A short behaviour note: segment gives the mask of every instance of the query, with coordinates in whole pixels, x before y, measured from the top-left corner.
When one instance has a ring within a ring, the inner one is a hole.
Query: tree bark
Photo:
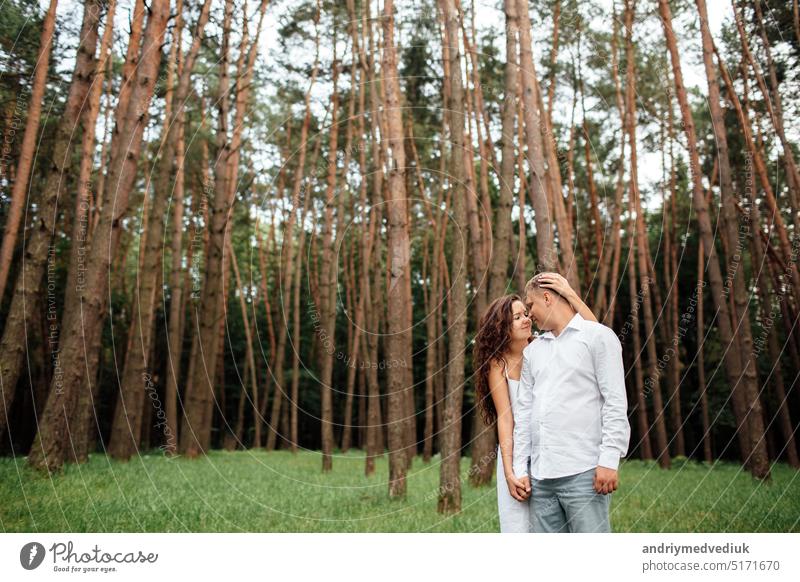
[[[209,211],[209,242],[198,316],[197,341],[206,361],[204,366],[193,365],[185,397],[186,407],[180,433],[180,451],[191,459],[210,449],[213,406],[214,383],[219,358],[223,352],[219,336],[219,327],[225,300],[223,295],[225,276],[223,260],[237,184],[242,131],[258,44],[268,0],[262,0],[259,9],[259,21],[254,39],[250,43],[246,23],[243,31],[235,92],[235,109],[232,133],[228,136],[229,41],[233,7],[230,1],[226,3],[223,27],[223,56],[220,63],[219,95],[218,104],[219,109],[213,204]]]
[[[450,326],[448,337],[449,361],[447,365],[447,375],[441,445],[441,466],[438,511],[445,514],[455,513],[461,510],[460,460],[461,456],[461,410],[463,395],[464,371],[464,352],[467,318],[465,269],[461,268],[466,259],[466,249],[462,237],[454,232],[451,254],[452,263],[455,269],[450,293],[451,299],[448,309],[448,322]],[[464,100],[460,61],[459,36],[459,18],[455,0],[440,0],[445,26],[445,42],[449,48],[450,70],[451,74],[449,98],[446,106],[448,110],[452,175],[449,186],[453,189],[452,215],[455,228],[465,228],[467,224],[466,201],[463,185],[466,174],[462,152],[464,147]],[[528,129],[538,129],[537,124]]]
[[[254,432],[252,449],[260,447],[261,437],[260,431],[261,427],[258,421],[259,401],[252,333],[248,311],[248,305],[245,298],[245,288],[243,287],[237,260],[230,237],[227,241],[228,252],[233,269],[236,285],[238,291],[241,314],[244,328],[246,345],[246,365],[245,373],[242,378],[243,384],[249,381],[251,388],[251,402],[253,410]],[[247,398],[247,390],[243,387],[241,399]]]
[[[348,318],[349,328],[347,367],[347,390],[341,446],[342,453],[347,453],[352,442],[352,411],[361,345],[360,338],[364,323],[365,287],[355,264],[355,260],[351,260],[347,283],[351,305],[348,306]],[[349,28],[353,43],[351,77],[351,90],[347,124],[344,169],[348,168],[352,151],[353,131],[353,121],[356,103],[356,82],[358,87],[358,112],[357,123],[358,139],[363,139],[365,132],[364,116],[365,112],[365,86],[366,68],[362,66],[363,60],[354,5],[354,0],[347,0],[348,15],[350,19]],[[365,210],[367,181],[365,174],[365,147],[359,149],[359,168],[360,172],[359,201]],[[367,225],[362,211],[362,218],[360,242],[360,257],[362,262],[366,261],[369,243]],[[349,181],[345,180],[350,194],[350,204],[356,208],[356,196],[349,187]],[[351,246],[351,259],[356,253],[356,243]],[[359,396],[359,406],[364,402]],[[352,320],[351,313],[356,314]],[[342,211],[344,205],[340,203]]]
[[[87,98],[88,106],[84,107],[81,116],[82,136],[82,153],[76,194],[72,241],[67,279],[66,298],[71,301],[75,292],[76,280],[82,267],[82,253],[92,234],[92,222],[90,212],[92,182],[91,177],[93,168],[97,118],[99,114],[99,102],[103,87],[103,79],[107,66],[111,60],[111,49],[114,33],[113,26],[116,2],[110,2],[107,9],[104,30],[96,66],[94,72],[95,76]],[[96,429],[99,428],[96,402],[99,392],[101,345],[101,338],[99,334],[91,351],[92,361],[88,368],[97,370],[94,377],[87,376],[80,390],[78,404],[78,421],[73,447],[75,461],[79,463],[87,462],[90,450],[94,448]],[[100,318],[104,320],[107,315],[108,306]],[[113,84],[110,76],[106,83],[109,87]]]
[[[106,192],[99,223],[92,237],[85,283],[78,292],[76,302],[65,306],[62,340],[59,346],[64,377],[55,376],[37,435],[28,458],[31,466],[52,471],[60,469],[66,459],[69,439],[70,424],[75,422],[79,392],[86,374],[93,378],[95,370],[88,370],[81,363],[90,359],[84,347],[92,346],[102,327],[101,316],[104,312],[108,295],[105,289],[108,282],[110,264],[119,243],[123,217],[127,213],[129,197],[136,174],[136,168],[141,148],[144,128],[161,58],[161,48],[169,12],[169,2],[165,0],[153,0],[144,34],[140,61],[136,69],[136,81],[130,95],[130,102],[126,111],[118,111],[118,119],[113,140],[126,146],[112,147],[112,157],[108,173],[108,182],[115,185],[114,192]]]
[[[292,366],[292,377],[290,391],[291,404],[290,415],[290,447],[292,452],[296,452],[298,445],[298,428],[300,357],[300,350],[302,338],[301,329],[300,294],[303,260],[303,252],[305,247],[306,231],[304,226],[312,196],[306,195],[301,222],[302,226],[298,243],[298,251],[295,259],[293,289],[293,318],[294,356]],[[284,388],[276,382],[275,397],[279,398],[278,394]],[[273,425],[270,435],[275,430]]]
[[[736,415],[740,430],[744,430],[749,441],[747,454],[743,455],[746,464],[752,453],[750,469],[754,476],[760,479],[769,479],[769,463],[767,459],[761,407],[757,390],[757,379],[751,355],[752,337],[743,339],[742,345],[747,347],[742,354],[731,328],[731,319],[719,263],[714,246],[713,235],[703,188],[694,122],[684,86],[680,60],[673,30],[671,13],[667,0],[659,0],[659,9],[672,64],[674,81],[687,141],[693,189],[693,201],[708,263],[709,280],[719,315],[717,321],[723,346],[730,346],[725,360],[728,378],[733,390],[734,408],[740,409]],[[741,404],[746,402],[747,409],[741,410]]]
[[[170,304],[168,318],[168,359],[166,367],[167,381],[165,391],[165,417],[164,433],[167,439],[165,454],[174,455],[177,451],[178,420],[177,402],[183,345],[184,319],[184,290],[185,273],[182,266],[183,254],[183,239],[185,207],[184,203],[185,183],[185,116],[182,110],[176,120],[178,127],[176,141],[175,162],[176,172],[173,202],[170,278]],[[187,62],[178,51],[177,73],[180,78]],[[178,23],[176,37],[180,43],[182,37],[182,18]],[[191,261],[188,255],[186,274],[191,267]]]
[[[3,298],[19,232],[19,227],[22,220],[22,211],[29,185],[41,115],[42,105],[46,84],[53,38],[58,0],[51,0],[42,24],[42,29],[30,94],[30,103],[11,194],[11,203],[5,219],[5,231],[0,249],[0,301]],[[95,48],[93,45],[90,57],[93,57]],[[97,34],[95,29],[94,41],[96,44]]]
[[[516,0],[505,0],[504,7],[506,18],[506,54],[504,96],[502,107],[502,163],[500,177],[500,194],[498,203],[494,210],[493,249],[492,259],[490,267],[489,298],[496,298],[501,296],[507,288],[507,270],[511,246],[510,241],[512,234],[511,209],[513,203],[514,173],[516,154],[514,144],[516,109],[516,98],[518,87],[517,38],[519,34]],[[479,404],[476,400],[473,415],[473,436],[470,481],[473,486],[481,486],[490,483],[494,473],[496,450],[496,429],[494,425],[488,427],[484,425],[478,410]],[[478,306],[478,319],[486,309],[487,300]]]
[[[373,239],[372,262],[370,266],[372,277],[369,289],[370,296],[366,304],[366,318],[369,333],[362,337],[362,349],[367,357],[368,406],[367,453],[365,460],[365,475],[369,476],[375,472],[375,460],[384,451],[383,412],[381,408],[381,397],[377,366],[378,362],[378,343],[379,323],[384,317],[385,299],[381,265],[382,259],[382,238],[376,232]],[[385,156],[379,139],[379,135],[386,135],[381,112],[381,97],[378,79],[375,74],[375,58],[376,52],[370,9],[370,2],[365,2],[364,7],[364,16],[366,25],[361,33],[366,35],[365,43],[368,47],[366,62],[361,65],[366,66],[370,100],[370,131],[372,155],[372,202],[370,223],[378,225],[382,224],[383,194],[383,163]],[[362,271],[362,277],[368,277],[366,273]]]
[[[651,427],[648,418],[647,406],[644,391],[644,379],[642,361],[642,346],[641,341],[639,312],[641,304],[640,295],[637,291],[636,264],[634,260],[636,240],[635,226],[629,218],[629,250],[627,260],[628,282],[631,311],[629,318],[623,331],[632,330],[633,352],[632,356],[634,371],[634,388],[636,392],[636,410],[637,426],[639,433],[639,443],[642,459],[653,459],[653,453],[650,435]]]
[[[405,348],[409,331],[406,325],[405,310],[410,306],[404,306],[407,271],[406,267],[410,260],[410,245],[407,228],[407,195],[405,185],[405,172],[406,166],[402,117],[400,106],[400,90],[397,77],[397,60],[394,41],[394,9],[392,0],[384,2],[383,27],[384,48],[381,68],[383,85],[387,100],[384,109],[386,127],[387,155],[384,166],[388,169],[385,193],[388,224],[388,255],[387,259],[390,277],[386,298],[388,310],[387,325],[386,356],[391,365],[387,365],[387,394],[389,465],[389,497],[404,497],[406,493],[406,476],[409,460],[405,450],[403,400],[406,376],[398,362],[405,361]]]
[[[558,262],[554,245],[553,228],[547,193],[544,157],[545,153],[536,93],[535,71],[532,52],[531,25],[527,0],[517,0],[517,16],[519,20],[520,40],[520,71],[524,108],[525,137],[526,153],[530,174],[527,187],[533,207],[536,229],[536,243],[538,268],[545,270],[556,270]]]
[[[161,272],[165,225],[170,186],[177,147],[181,117],[188,94],[191,74],[201,43],[204,28],[209,16],[211,1],[205,0],[196,25],[191,47],[188,53],[170,105],[170,114],[165,118],[161,152],[158,164],[152,202],[142,234],[144,241],[141,264],[133,297],[130,335],[134,338],[126,356],[108,449],[109,455],[120,460],[127,460],[138,451],[142,428],[142,411],[148,385],[146,379],[152,375],[153,363],[146,360],[153,340],[152,335],[156,310],[160,297],[157,280]]]
[[[615,99],[623,133],[620,138],[620,156],[617,168],[617,176],[615,189],[614,206],[612,213],[611,235],[613,243],[613,252],[604,255],[599,271],[597,292],[595,297],[594,310],[595,315],[606,325],[610,326],[614,319],[614,314],[616,303],[618,277],[621,254],[621,215],[625,185],[624,180],[625,158],[625,141],[624,130],[626,126],[626,109],[619,74],[618,35],[618,20],[615,6],[613,17],[613,30],[611,39],[612,57],[612,76],[615,88]],[[610,275],[610,281],[607,288],[607,282]]]
[[[470,253],[472,268],[471,286],[474,290],[472,301],[475,308],[475,319],[479,320],[488,305],[488,285],[484,282],[490,277],[488,264],[491,244],[485,239],[488,233],[484,233],[485,220],[482,220],[475,186],[474,165],[474,154],[471,131],[473,113],[478,114],[474,109],[472,93],[468,88],[465,92],[466,98],[468,131],[465,138],[464,161],[467,177],[465,188],[467,195],[468,221],[471,245],[475,252]],[[471,463],[469,475],[470,483],[474,486],[482,486],[490,483],[494,472],[494,464],[496,440],[494,427],[485,427],[479,413],[476,401],[471,420],[472,424]],[[485,191],[485,198],[489,198],[488,183],[480,185]],[[490,202],[488,207],[483,208],[484,213],[491,212]],[[476,128],[480,128],[479,118],[475,116]],[[508,244],[503,245],[507,255]],[[482,168],[486,167],[481,155]],[[482,169],[483,176],[487,173]]]
[[[686,457],[684,430],[684,422],[682,412],[680,375],[682,367],[680,355],[680,344],[679,285],[677,253],[676,218],[677,179],[674,154],[674,133],[672,101],[669,98],[668,113],[668,128],[670,164],[669,191],[669,200],[665,194],[662,198],[662,214],[669,217],[669,224],[664,220],[664,281],[669,284],[667,299],[668,304],[665,308],[668,322],[669,347],[665,355],[668,359],[668,384],[670,391],[669,401],[671,426],[673,435],[674,451],[676,456]],[[661,165],[666,166],[665,160]]]
[[[78,50],[65,108],[55,134],[51,165],[47,168],[43,188],[31,195],[38,209],[31,228],[29,238],[24,245],[24,259],[13,288],[11,302],[0,342],[0,406],[0,434],[5,434],[18,381],[23,371],[24,359],[28,349],[26,329],[30,324],[37,301],[33,300],[41,294],[47,273],[47,298],[44,304],[46,309],[47,333],[41,341],[49,346],[47,353],[53,358],[54,372],[60,374],[57,350],[58,333],[56,298],[52,291],[55,287],[55,249],[51,245],[58,219],[58,205],[66,186],[66,176],[71,165],[73,145],[71,137],[75,127],[86,114],[81,111],[95,80],[102,86],[102,72],[98,77],[95,57],[102,3],[96,0],[85,3]],[[85,154],[89,137],[93,145],[94,126],[83,124],[84,134],[82,150]],[[73,247],[78,245],[77,239],[73,236]],[[113,18],[113,3],[109,8]],[[13,213],[13,199],[9,212]],[[24,165],[22,158],[19,166]]]
[[[775,318],[773,297],[770,293],[769,277],[764,277],[765,259],[755,190],[750,186],[749,217],[753,227],[754,236],[750,239],[756,283],[762,305],[761,321],[762,333],[762,340],[754,345],[754,356],[758,356],[763,350],[763,334],[767,335],[767,347],[769,360],[772,364],[771,373],[774,377],[773,382],[779,428],[785,443],[782,449],[790,466],[798,468],[800,464],[789,407],[788,397],[786,393],[781,358],[782,351],[779,346],[775,324]],[[779,291],[773,288],[774,295],[779,295]]]
[[[704,276],[705,268],[703,239],[698,240],[697,275],[697,361],[698,379],[700,394],[702,426],[703,433],[702,439],[705,463],[713,463],[709,405],[704,363],[704,345],[705,341],[704,320],[704,291],[705,285]]]
[[[770,87],[768,88],[762,71],[754,57],[750,49],[747,33],[744,28],[742,15],[737,7],[735,0],[731,0],[736,25],[745,59],[750,63],[756,78],[758,86],[764,100],[768,116],[782,146],[783,154],[780,158],[783,164],[786,175],[792,219],[796,233],[800,228],[800,175],[794,157],[792,145],[787,139],[784,126],[783,111],[780,92],[769,41],[764,28],[763,19],[759,1],[752,3],[754,11],[761,35],[767,63]]]
[[[653,313],[651,299],[652,287],[657,283],[649,277],[649,246],[638,181],[638,166],[636,132],[637,127],[635,101],[635,57],[632,38],[635,7],[635,0],[626,0],[625,22],[626,36],[627,81],[625,96],[627,105],[626,122],[630,154],[630,176],[629,195],[635,228],[640,288],[640,298],[644,313],[645,345],[648,355],[648,376],[645,386],[651,390],[653,402],[653,412],[658,462],[664,468],[670,468],[670,460],[659,376],[657,351],[655,342]]]

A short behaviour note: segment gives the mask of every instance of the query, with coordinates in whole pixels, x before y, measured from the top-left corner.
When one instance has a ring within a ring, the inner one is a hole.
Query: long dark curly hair
[[[491,425],[497,420],[497,411],[490,393],[488,378],[492,361],[505,365],[503,358],[511,342],[511,333],[513,322],[513,302],[522,300],[518,294],[509,294],[494,300],[488,307],[480,319],[479,326],[474,343],[473,356],[475,371],[475,398],[485,425]]]

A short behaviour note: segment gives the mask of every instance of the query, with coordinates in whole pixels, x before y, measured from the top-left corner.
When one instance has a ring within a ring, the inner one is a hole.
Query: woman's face
[[[513,302],[512,307],[512,318],[511,339],[512,341],[524,339],[528,339],[531,335],[532,325],[528,312],[523,302],[518,300]]]

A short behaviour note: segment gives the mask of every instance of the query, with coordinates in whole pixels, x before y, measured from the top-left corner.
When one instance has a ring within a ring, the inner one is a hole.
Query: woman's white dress
[[[529,499],[523,502],[515,500],[509,492],[505,477],[501,452],[498,444],[497,455],[497,471],[496,475],[498,507],[501,533],[526,533],[530,531],[530,508]],[[508,385],[512,416],[518,408],[520,381],[509,378],[506,370],[505,374]],[[514,417],[515,423],[521,420]]]

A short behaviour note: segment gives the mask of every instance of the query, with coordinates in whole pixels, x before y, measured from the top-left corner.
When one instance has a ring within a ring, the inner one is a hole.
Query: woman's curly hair
[[[511,342],[511,333],[513,322],[513,302],[522,300],[517,294],[509,294],[494,300],[488,307],[480,319],[479,326],[475,339],[473,354],[475,370],[475,392],[476,402],[480,410],[483,421],[487,425],[493,424],[497,418],[497,411],[490,393],[488,378],[492,361],[505,365],[503,357]]]

